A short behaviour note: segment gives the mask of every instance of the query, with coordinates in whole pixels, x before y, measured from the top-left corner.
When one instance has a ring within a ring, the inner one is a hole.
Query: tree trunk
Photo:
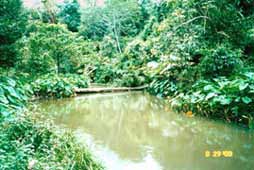
[[[120,54],[121,52],[122,54],[121,46],[120,45],[119,38],[116,26],[116,18],[114,12],[113,14],[113,26],[114,24],[113,28],[113,32],[115,36],[115,39],[117,44],[117,48]]]

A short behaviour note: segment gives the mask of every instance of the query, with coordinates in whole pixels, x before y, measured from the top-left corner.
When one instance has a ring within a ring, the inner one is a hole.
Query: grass
[[[13,115],[6,120],[0,122],[0,169],[3,170],[64,170],[102,170],[103,168],[99,163],[95,162],[93,157],[86,147],[77,142],[73,134],[66,130],[60,129],[53,125],[51,121],[41,117],[39,113],[26,112],[18,115]]]

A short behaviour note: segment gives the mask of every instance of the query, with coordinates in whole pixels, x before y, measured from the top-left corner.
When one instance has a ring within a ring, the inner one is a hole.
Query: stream
[[[98,160],[102,162],[108,170],[254,170],[254,132],[246,129],[231,125],[218,121],[197,117],[188,117],[183,114],[174,113],[165,100],[150,95],[142,92],[126,92],[124,93],[114,93],[94,94],[84,95],[69,99],[53,100],[43,100],[39,102],[38,107],[47,113],[53,115],[55,124],[68,128],[74,131],[77,136],[77,139],[87,145]]]

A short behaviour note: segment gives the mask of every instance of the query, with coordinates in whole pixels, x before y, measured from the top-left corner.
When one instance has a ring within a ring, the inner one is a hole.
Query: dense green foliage
[[[77,143],[73,135],[68,132],[63,132],[49,123],[38,121],[38,118],[34,118],[35,115],[29,115],[26,114],[4,122],[2,120],[0,123],[0,154],[0,169],[11,170],[15,169],[24,170],[31,169],[38,170],[46,168],[55,169],[72,169],[74,170],[87,169],[99,170],[103,168],[94,162],[88,150]]]
[[[156,7],[156,11],[160,10],[164,11],[162,16],[158,17],[157,15],[152,16],[140,36],[140,40],[131,42],[134,53],[140,60],[141,56],[145,62],[139,67],[144,68],[144,73],[152,80],[149,91],[156,95],[163,96],[182,96],[181,99],[178,97],[173,101],[183,104],[178,105],[178,110],[182,110],[186,111],[189,109],[194,112],[201,114],[207,113],[207,116],[223,118],[229,121],[234,121],[238,122],[242,120],[242,116],[251,121],[253,116],[249,109],[251,105],[245,102],[241,103],[234,103],[228,106],[220,102],[205,101],[202,97],[207,93],[202,86],[198,86],[196,82],[206,82],[206,85],[214,85],[214,78],[220,81],[224,77],[228,78],[230,81],[235,82],[241,81],[238,75],[247,71],[253,71],[253,62],[251,62],[253,55],[253,30],[254,24],[253,15],[253,3],[246,1],[230,1],[226,0],[201,1],[193,0],[189,1],[179,0],[174,1],[161,1],[160,8]],[[199,102],[191,103],[196,91],[202,94]],[[230,96],[234,95],[237,96],[243,91],[236,91],[224,92],[223,95]],[[247,110],[241,109],[241,114],[235,114],[232,109],[234,105]],[[242,97],[247,97],[251,98],[251,89],[246,89]],[[213,104],[213,107],[204,107],[205,104]],[[245,77],[245,81],[251,81],[251,77]],[[223,110],[227,110],[229,116],[225,116]],[[127,51],[128,56],[133,55]]]
[[[74,0],[71,2],[64,2],[66,3],[62,6],[61,7],[59,14],[59,15],[61,22],[62,22],[67,25],[67,26],[70,31],[77,32],[80,25],[81,19],[80,7],[78,2],[76,1],[78,0]]]
[[[75,95],[75,88],[87,88],[88,86],[88,79],[82,76],[76,75],[66,74],[68,75],[62,75],[48,74],[50,75],[45,75],[35,80],[32,84],[32,88],[35,95],[41,97],[55,97],[59,98],[66,97],[70,97]]]
[[[209,77],[209,78],[221,76],[229,76],[235,73],[239,70],[240,70],[242,66],[242,62],[240,58],[242,54],[240,50],[231,50],[233,49],[226,47],[228,46],[216,46],[215,49],[210,49],[203,52],[204,57],[199,66],[200,73],[205,77]]]
[[[27,100],[28,99],[27,96],[30,92],[27,90],[26,91],[26,87],[23,87],[22,84],[17,82],[10,78],[6,77],[0,77],[0,118],[1,120],[5,118],[5,117],[9,117],[10,115],[15,113],[17,110],[21,110],[24,108],[25,104],[24,104]]]
[[[116,36],[134,36],[138,34],[142,30],[144,22],[143,17],[138,2],[133,0],[130,1],[115,0],[111,1],[108,1],[105,7],[102,8],[98,7],[92,7],[85,11],[82,15],[82,24],[80,29],[80,33],[86,38],[91,39],[102,39],[106,35],[114,36],[112,37],[117,38]]]
[[[23,11],[22,1],[20,0],[1,0],[0,5],[0,66],[5,67],[14,66],[17,56],[17,51],[15,43],[22,35],[24,33],[27,20],[25,19],[27,18],[24,9]]]
[[[254,73],[250,72],[246,72],[248,73],[241,74],[236,78],[232,79],[228,79],[224,77],[217,78],[212,81],[202,80],[193,85],[191,89],[187,94],[181,93],[175,98],[172,101],[173,106],[179,108],[183,108],[185,112],[191,110],[196,113],[209,117],[213,117],[222,118],[230,121],[231,120],[242,123],[246,124],[253,128],[254,123],[253,118],[254,115],[252,107],[253,107],[254,95]]]
[[[134,0],[129,1],[117,0],[113,0],[111,1],[106,1],[106,5],[103,8],[99,7],[92,7],[85,10],[82,15],[82,23],[80,27],[80,33],[85,39],[100,40],[104,40],[104,43],[101,43],[104,45],[105,41],[107,44],[109,40],[114,43],[109,51],[113,50],[117,53],[122,53],[123,49],[125,45],[125,37],[134,37],[143,29],[145,18],[142,13],[142,11],[138,2]]]
[[[83,40],[67,30],[64,26],[45,23],[44,24],[39,21],[36,21],[36,17],[30,17],[34,19],[29,21],[23,8],[21,0],[2,0],[0,6],[0,74],[0,169],[10,170],[15,169],[19,169],[24,170],[29,169],[73,169],[77,170],[84,169],[92,169],[96,170],[103,169],[100,165],[95,162],[88,150],[77,142],[73,134],[70,133],[53,126],[50,120],[46,119],[41,116],[43,114],[27,108],[27,101],[34,96],[47,97],[69,97],[75,95],[74,88],[88,86],[88,79],[82,76],[69,74],[63,75],[55,75],[58,73],[64,73],[75,72],[81,69],[80,56],[85,55],[89,52],[84,45],[82,48]],[[26,23],[30,23],[28,27],[25,30]],[[52,72],[55,74],[47,75]]]
[[[26,72],[37,74],[43,74],[51,72],[60,73],[67,73],[74,72],[77,67],[78,69],[80,55],[82,55],[82,40],[73,33],[69,32],[64,26],[60,25],[49,24],[37,22],[30,26],[29,31],[30,31],[28,37],[24,37],[23,41],[19,43],[23,46],[21,53],[22,59],[18,66]]]
[[[74,137],[71,133],[62,131],[55,127],[47,120],[42,121],[43,118],[37,119],[41,116],[36,112],[30,113],[24,110],[26,101],[31,93],[29,90],[20,83],[10,78],[4,77],[0,77],[0,88],[0,169],[4,169],[8,170],[15,169],[20,169],[24,170],[29,169],[41,169],[47,167],[51,169],[69,169],[71,168],[76,170],[85,169],[93,169],[98,170],[103,168],[98,164],[94,163],[92,157],[88,151],[78,143],[76,141]],[[79,85],[84,85],[83,82],[75,82],[74,78],[69,75],[69,81]]]
[[[138,86],[146,84],[150,85],[148,91],[155,95],[170,98],[172,107],[178,111],[189,112],[199,115],[244,124],[251,128],[254,128],[254,114],[252,108],[254,100],[254,76],[253,72],[254,50],[254,5],[252,1],[246,0],[166,0],[154,2],[148,0],[136,1],[132,0],[128,1],[120,0],[107,1],[103,7],[97,6],[92,6],[82,10],[76,0],[67,2],[59,8],[50,1],[45,1],[43,10],[25,12],[21,0],[1,0],[0,7],[0,120],[0,169],[26,169],[29,164],[34,162],[33,169],[40,169],[47,166],[53,169],[101,169],[99,165],[95,164],[85,148],[79,147],[72,135],[66,133],[62,133],[50,124],[41,122],[31,111],[24,112],[26,100],[33,95],[41,97],[70,97],[75,95],[74,88],[88,88],[89,81],[117,86]],[[8,78],[11,74],[18,81]]]
[[[116,86],[135,86],[150,84],[148,91],[156,95],[166,97],[176,97],[182,105],[177,109],[186,111],[186,106],[190,109],[194,109],[194,105],[188,100],[183,100],[199,90],[201,94],[207,94],[202,86],[196,85],[202,82],[216,86],[219,80],[240,81],[239,75],[243,75],[247,72],[253,72],[254,36],[253,3],[245,0],[214,0],[210,1],[190,0],[166,0],[154,2],[148,0],[140,1],[106,1],[104,6],[88,6],[85,10],[81,9],[76,0],[66,2],[58,9],[57,5],[50,1],[44,2],[44,10],[38,11],[37,16],[48,16],[48,21],[44,22],[43,17],[35,17],[35,12],[29,12],[32,18],[24,36],[17,44],[20,48],[18,57],[14,68],[33,75],[30,76],[43,75],[33,84],[37,96],[46,96],[65,97],[73,95],[73,84],[67,81],[65,76],[42,76],[49,73],[78,73],[89,77],[91,82],[109,84]],[[213,108],[209,107],[196,112],[208,112],[211,117],[217,117],[239,122],[241,115],[225,117],[222,112],[220,116],[215,116],[216,108],[229,108],[218,101]],[[253,115],[246,110],[241,110],[242,114],[251,121]],[[251,90],[247,89],[243,94],[250,98]],[[241,107],[249,108],[249,104],[243,102]],[[238,95],[239,91],[223,95]],[[245,77],[245,81],[251,81],[249,77]],[[228,115],[234,114],[230,108]],[[57,24],[58,21],[68,26]],[[21,37],[20,33],[14,36]],[[183,97],[179,99],[179,93]]]

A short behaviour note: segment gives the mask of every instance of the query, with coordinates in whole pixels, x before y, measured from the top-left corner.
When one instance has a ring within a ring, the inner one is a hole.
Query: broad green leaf
[[[9,116],[11,113],[6,110],[2,111],[1,112],[0,114],[1,114],[5,117]]]
[[[0,95],[0,102],[4,104],[8,104],[9,102],[7,98],[3,95]]]
[[[217,99],[220,103],[220,104],[224,105],[228,105],[232,102],[232,98],[230,98],[225,96],[221,96]]]
[[[9,95],[10,95],[16,98],[20,99],[20,96],[19,95],[13,87],[9,87],[5,86],[4,89],[6,89],[8,91]]]
[[[204,88],[205,92],[206,91],[214,90],[214,87],[211,85],[206,85]]]
[[[2,114],[4,116],[8,116],[10,113],[8,106],[9,105],[3,104],[0,103],[0,114]]]
[[[235,100],[235,102],[239,102],[241,98],[239,97],[238,96]]]
[[[253,79],[254,77],[254,73],[252,72],[246,72],[248,73],[244,73],[244,75],[251,79]]]
[[[241,83],[239,86],[239,90],[241,91],[246,89],[247,88],[249,84],[247,83]]]
[[[16,98],[9,96],[7,96],[8,99],[10,103],[14,104],[12,105],[15,106],[20,107],[24,105],[21,101]]]
[[[0,96],[3,95],[4,95],[4,90],[0,85]]]
[[[239,107],[237,106],[235,106],[231,109],[233,113],[237,116],[239,112],[238,109],[239,111]]]
[[[253,90],[254,90],[254,85],[252,84],[248,86],[250,87],[249,88]]]
[[[248,104],[252,102],[252,99],[246,96],[244,97],[242,97],[242,101],[246,104]]]
[[[205,100],[209,100],[211,98],[215,96],[217,96],[217,94],[212,92],[210,93],[206,96]]]
[[[10,86],[15,87],[16,86],[16,82],[13,80],[8,78],[7,81]]]

